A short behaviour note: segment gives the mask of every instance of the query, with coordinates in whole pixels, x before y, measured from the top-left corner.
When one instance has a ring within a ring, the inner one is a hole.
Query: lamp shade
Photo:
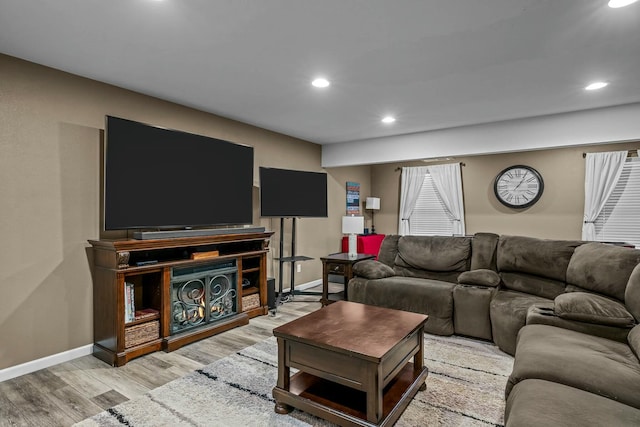
[[[342,234],[362,234],[364,231],[364,216],[342,216]]]
[[[368,197],[367,196],[366,201],[365,209],[379,210],[380,208],[380,198],[374,197]]]

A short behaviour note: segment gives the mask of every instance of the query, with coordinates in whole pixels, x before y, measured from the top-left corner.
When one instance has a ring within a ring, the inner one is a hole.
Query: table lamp
[[[379,210],[380,208],[380,198],[374,197],[368,197],[367,196],[366,201],[365,209],[370,210],[371,210],[372,217],[372,221],[371,234],[376,234],[375,230],[374,221],[374,214],[375,210]]]
[[[364,216],[342,216],[342,234],[348,234],[348,246],[349,250],[348,254],[350,258],[357,258],[357,234],[362,234],[364,230]]]

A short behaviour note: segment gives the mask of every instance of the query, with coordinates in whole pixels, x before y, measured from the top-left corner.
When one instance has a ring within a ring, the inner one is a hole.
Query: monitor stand
[[[303,255],[296,255],[296,218],[292,217],[291,236],[291,242],[290,257],[283,257],[284,249],[284,218],[280,218],[280,238],[279,249],[280,253],[278,258],[279,264],[279,271],[278,278],[279,284],[278,289],[278,293],[276,301],[276,307],[285,302],[293,301],[292,297],[295,295],[322,295],[322,292],[306,291],[295,290],[295,263],[301,261],[306,261],[314,259]],[[283,291],[283,272],[285,263],[290,263],[290,285],[289,292],[286,296]]]

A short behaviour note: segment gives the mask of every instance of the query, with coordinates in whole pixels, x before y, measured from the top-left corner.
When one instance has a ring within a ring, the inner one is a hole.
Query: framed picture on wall
[[[360,184],[355,182],[347,182],[346,185],[347,190],[346,193],[346,215],[360,215]]]

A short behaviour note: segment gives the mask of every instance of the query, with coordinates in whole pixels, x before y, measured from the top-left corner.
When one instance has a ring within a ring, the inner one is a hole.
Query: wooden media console
[[[250,317],[267,314],[266,257],[272,232],[252,232],[246,233],[144,240],[125,239],[119,240],[90,240],[93,250],[94,356],[114,366],[122,366],[135,357],[159,350],[172,351],[184,345],[247,323]],[[243,300],[252,302],[250,306],[243,310]]]

